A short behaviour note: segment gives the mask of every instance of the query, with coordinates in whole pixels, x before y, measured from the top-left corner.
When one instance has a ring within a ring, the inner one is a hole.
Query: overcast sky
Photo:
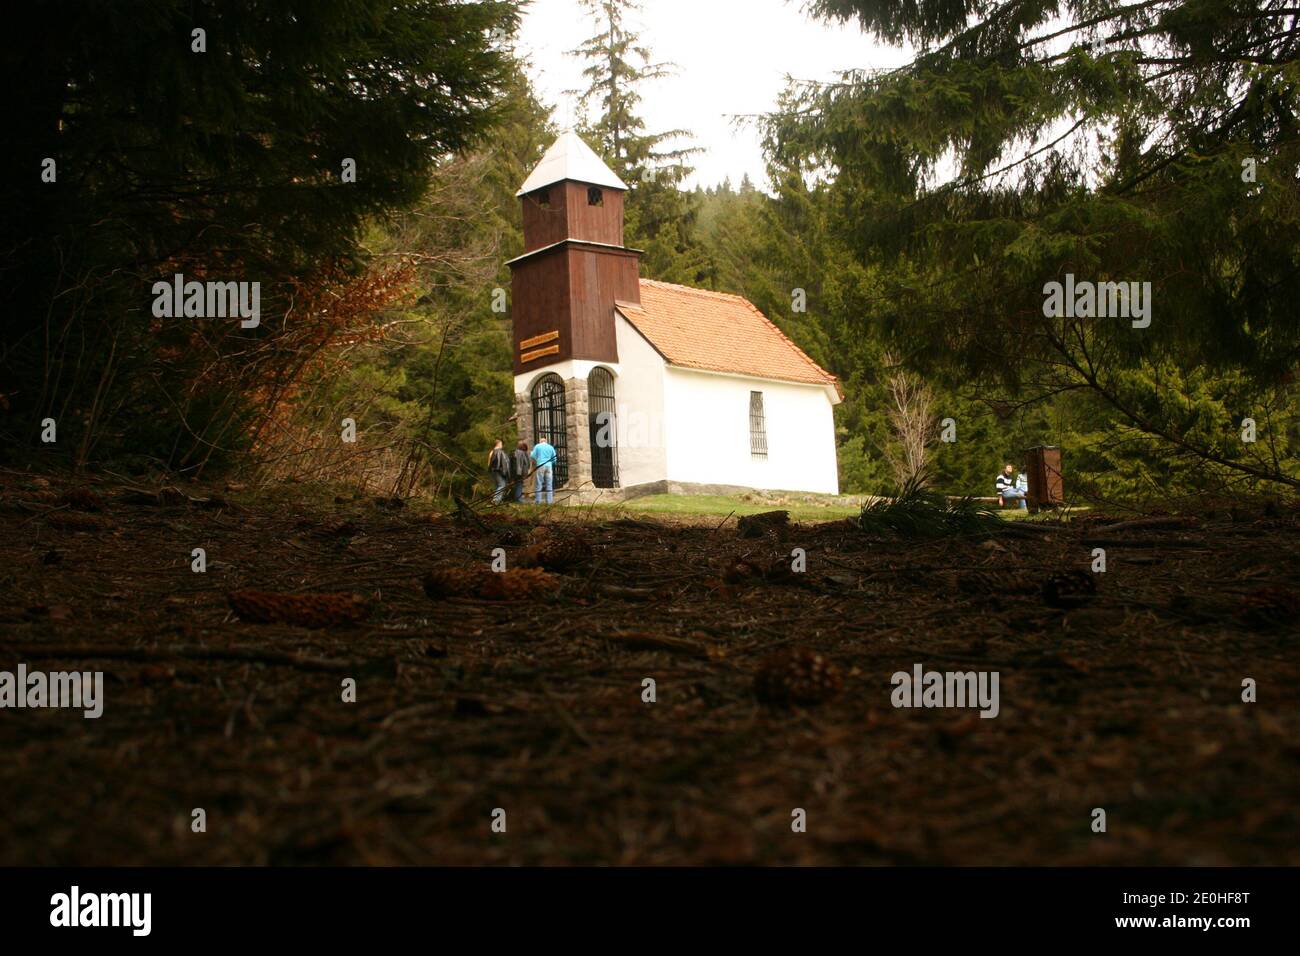
[[[838,69],[896,66],[908,60],[905,53],[873,44],[856,26],[838,27],[814,21],[802,12],[803,0],[644,0],[638,26],[654,60],[675,63],[678,75],[645,85],[641,112],[650,133],[679,127],[691,130],[703,152],[691,160],[697,171],[686,185],[715,185],[728,176],[737,184],[746,172],[758,186],[766,183],[757,132],[752,128],[735,129],[730,117],[771,111],[788,75],[799,79],[830,80]],[[582,87],[581,62],[565,54],[594,33],[593,23],[575,0],[533,0],[522,25],[519,49],[531,63],[531,75],[543,100],[555,106],[554,120],[562,126],[577,124],[576,105],[563,91]]]

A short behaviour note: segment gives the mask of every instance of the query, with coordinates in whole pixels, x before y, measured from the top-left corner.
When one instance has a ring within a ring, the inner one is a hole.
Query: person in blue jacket
[[[535,483],[534,502],[538,504],[543,504],[543,492],[545,496],[545,504],[553,504],[553,469],[558,456],[555,449],[543,436],[535,443],[531,453],[531,459],[535,467]]]

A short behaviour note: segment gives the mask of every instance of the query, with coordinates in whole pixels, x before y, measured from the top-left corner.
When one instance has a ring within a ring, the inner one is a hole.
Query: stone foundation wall
[[[776,490],[761,490],[741,486],[705,484],[661,480],[628,487],[601,489],[590,486],[576,490],[566,489],[563,498],[563,503],[571,505],[588,505],[594,503],[616,503],[641,497],[660,494],[733,496],[748,494],[770,499],[784,499],[788,502],[805,502],[860,507],[873,499],[869,495],[844,495],[830,496],[807,492],[792,492]],[[561,494],[556,494],[556,504],[561,504]],[[779,503],[772,503],[773,508],[781,507]]]
[[[515,397],[515,405],[518,440],[526,441],[531,449],[533,442],[532,430],[533,426],[533,418],[531,397],[525,393],[518,393]]]
[[[568,469],[568,479],[564,487],[566,491],[575,491],[590,488],[592,482],[588,393],[587,383],[584,379],[574,378],[565,381],[565,403]]]

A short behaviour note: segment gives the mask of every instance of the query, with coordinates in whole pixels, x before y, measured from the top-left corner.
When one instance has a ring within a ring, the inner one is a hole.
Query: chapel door
[[[588,382],[589,424],[593,484],[599,488],[618,488],[617,440],[614,380],[613,375],[606,369],[598,367],[591,372]]]
[[[556,456],[553,472],[553,487],[560,488],[567,484],[568,468],[566,415],[564,383],[557,374],[548,374],[538,381],[532,392],[534,442],[543,437],[555,448]]]

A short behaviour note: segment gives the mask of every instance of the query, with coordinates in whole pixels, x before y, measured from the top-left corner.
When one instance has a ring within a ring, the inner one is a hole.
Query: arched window
[[[543,376],[534,386],[532,392],[533,422],[533,441],[545,438],[556,450],[556,460],[554,468],[553,483],[555,488],[563,487],[568,479],[567,441],[564,382],[554,373]]]
[[[593,485],[599,488],[618,488],[617,438],[615,392],[613,375],[605,368],[597,367],[590,373],[588,382],[589,422]]]
[[[603,206],[603,191],[599,188],[591,186],[588,190],[588,202],[589,206]]]

